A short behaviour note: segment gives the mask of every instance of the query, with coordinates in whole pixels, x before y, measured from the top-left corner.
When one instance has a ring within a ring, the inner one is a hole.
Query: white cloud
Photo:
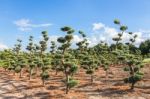
[[[117,36],[118,32],[116,28],[115,30],[115,28],[104,25],[105,27],[102,28],[98,30],[93,30],[93,34],[92,32],[91,36],[87,37],[88,42],[90,47],[91,47],[97,44],[101,41],[104,41],[108,43],[109,44],[116,43],[111,39],[116,36]],[[137,45],[137,46],[143,41],[146,39],[148,39],[148,37],[145,37],[144,32],[138,31],[139,32],[135,32],[133,33],[138,35],[138,36],[136,40],[135,45]],[[75,46],[77,45],[74,45],[78,42],[82,41],[84,39],[78,35],[74,35],[74,37],[73,42],[72,40],[73,45],[72,47],[76,48]],[[122,42],[124,42],[124,43],[129,41],[130,37],[128,33],[124,33],[123,37],[122,38]],[[57,41],[57,38],[61,36],[55,35],[51,35],[53,36],[49,36],[50,41],[55,41],[58,45]]]
[[[28,31],[34,29],[32,28],[46,27],[53,25],[49,23],[39,24],[35,24],[31,23],[31,20],[27,19],[19,19],[21,20],[14,21],[14,23],[18,28],[19,30],[24,31]]]
[[[110,27],[102,23],[98,22],[99,23],[94,23],[92,28],[93,32],[94,33],[90,35],[93,35],[88,38],[90,45],[90,46],[94,46],[95,45],[101,41],[104,41],[108,43],[109,44],[111,44],[115,42],[111,39],[116,36],[117,36],[118,32],[116,28]],[[141,29],[138,31],[132,33],[139,35],[138,36],[136,40],[135,44],[138,45],[143,41],[146,39],[150,38],[150,30],[143,30]],[[124,33],[123,37],[122,38],[122,42],[128,42],[130,38],[129,34],[128,33]]]
[[[102,23],[93,23],[93,31],[99,30],[105,27],[106,26]]]
[[[91,35],[88,37],[87,38],[90,47],[95,45],[99,43],[100,41],[104,41],[108,43],[109,44],[116,43],[111,39],[116,36],[117,36],[118,32],[118,29],[111,27],[99,22],[100,23],[94,23],[92,29],[93,30]],[[138,30],[138,31],[132,33],[139,35],[138,36],[136,40],[135,45],[137,45],[137,46],[143,41],[146,39],[150,38],[150,32],[142,30]],[[76,45],[74,45],[78,42],[83,40],[83,38],[82,37],[78,35],[74,35],[74,37],[73,42],[72,40],[73,46],[71,46],[75,48]],[[124,33],[124,34],[122,38],[122,43],[123,41],[125,43],[129,41],[130,37],[128,33]],[[50,36],[49,37],[50,41],[54,41],[59,45],[61,45],[57,43],[57,38],[61,36],[62,35],[52,35]],[[100,26],[95,26],[95,25],[99,25]],[[42,39],[42,38],[43,37],[39,38]]]
[[[83,40],[83,38],[77,35],[74,35],[73,43],[75,43],[79,42]]]
[[[8,46],[4,44],[0,43],[0,50],[7,49],[8,49]]]
[[[73,43],[72,47],[75,48],[77,42],[79,42],[83,40],[83,38],[77,35],[73,35],[72,45]],[[60,36],[61,37],[60,35],[53,35],[49,36],[50,43],[52,41],[56,42],[57,45],[60,46],[60,43],[57,42],[57,40]],[[63,37],[64,36],[62,36],[62,37]]]
[[[50,37],[49,35],[49,40],[52,41],[57,42],[57,38],[61,36],[55,35],[51,35]]]

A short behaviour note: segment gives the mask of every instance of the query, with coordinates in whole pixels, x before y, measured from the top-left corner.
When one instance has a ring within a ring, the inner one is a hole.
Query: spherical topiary
[[[115,19],[114,22],[116,24],[120,24],[120,21],[117,19]]]

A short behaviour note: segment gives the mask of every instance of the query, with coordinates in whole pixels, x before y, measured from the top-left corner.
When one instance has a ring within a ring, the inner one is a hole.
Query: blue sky
[[[52,40],[63,34],[60,30],[60,27],[66,26],[70,26],[77,30],[81,30],[85,31],[88,36],[91,45],[98,43],[101,39],[111,43],[111,37],[116,35],[112,33],[117,31],[117,26],[113,25],[113,20],[116,18],[120,19],[123,24],[128,25],[129,31],[133,31],[139,35],[139,43],[146,38],[150,37],[150,0],[0,0],[0,49],[8,47],[12,47],[15,43],[17,38],[21,38],[23,41],[23,45],[26,45],[28,41],[28,36],[33,35],[36,41],[40,40],[41,31],[46,30],[48,31],[49,35]],[[77,34],[75,37],[75,42],[81,39]],[[127,39],[125,35],[125,41]]]

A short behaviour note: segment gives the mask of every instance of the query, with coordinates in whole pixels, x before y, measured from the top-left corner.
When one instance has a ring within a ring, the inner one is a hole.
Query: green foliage
[[[116,24],[120,24],[120,21],[117,19],[115,19],[114,22]]]
[[[49,77],[49,75],[47,71],[43,72],[42,71],[41,76],[42,80],[47,80]]]
[[[69,89],[75,87],[78,83],[78,81],[76,80],[71,79],[70,81],[69,79],[68,85]]]
[[[144,64],[149,64],[150,62],[150,58],[147,58],[142,61]]]
[[[147,41],[142,42],[139,47],[140,50],[142,55],[144,56],[142,57],[149,57],[150,59],[150,56],[146,56],[149,55],[150,55],[150,40],[145,40]]]
[[[15,72],[18,73],[21,71],[21,68],[22,67],[18,66],[15,68]]]
[[[149,44],[149,40],[147,40],[141,43],[139,47],[135,46],[137,35],[132,32],[127,32],[128,28],[126,25],[121,24],[121,22],[117,19],[115,19],[113,23],[120,27],[117,29],[119,30],[117,35],[111,39],[116,43],[110,44],[106,43],[108,42],[100,41],[97,45],[90,47],[89,48],[89,43],[88,39],[83,31],[78,31],[79,35],[81,36],[82,40],[76,43],[77,48],[72,48],[74,36],[75,30],[70,27],[66,26],[61,28],[60,30],[65,33],[65,35],[57,38],[57,42],[51,41],[50,50],[51,48],[50,52],[48,49],[49,45],[49,37],[47,31],[44,31],[40,34],[42,34],[42,38],[39,42],[39,44],[34,44],[33,39],[35,37],[31,36],[29,38],[29,42],[26,48],[27,51],[21,51],[22,47],[22,40],[18,39],[13,50],[9,49],[9,50],[0,51],[0,66],[7,70],[15,72],[20,74],[21,76],[21,72],[24,68],[28,70],[30,75],[29,80],[33,74],[35,70],[39,70],[41,74],[40,74],[43,85],[48,78],[51,70],[55,70],[57,75],[57,72],[61,72],[65,74],[64,75],[65,81],[64,81],[66,88],[66,93],[68,93],[70,89],[71,88],[75,87],[78,83],[79,82],[74,79],[74,75],[79,72],[76,72],[80,69],[84,69],[85,73],[89,75],[91,78],[91,82],[93,82],[95,73],[99,68],[103,68],[106,74],[106,79],[108,75],[108,70],[111,70],[110,66],[123,66],[124,71],[128,73],[127,77],[125,77],[124,82],[132,84],[131,89],[134,88],[134,84],[135,84],[142,79],[144,75],[141,71],[141,68],[143,68],[145,63],[150,63],[150,59],[149,58],[145,59],[144,58],[150,56],[149,48],[150,48]],[[124,34],[124,33],[128,33],[128,36],[129,40],[125,42],[122,41]]]

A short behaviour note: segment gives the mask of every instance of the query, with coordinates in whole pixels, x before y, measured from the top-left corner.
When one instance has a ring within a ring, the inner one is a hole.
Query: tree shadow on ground
[[[140,89],[142,93],[145,93],[145,94],[150,94],[150,86],[136,86],[136,88]],[[141,90],[142,89],[142,90]]]
[[[64,88],[64,86],[56,86],[52,85],[45,88],[48,90],[56,90],[59,89],[57,90]]]
[[[51,99],[52,98],[52,99],[63,99],[64,96],[62,94],[53,94],[52,96],[50,93],[47,92],[42,92],[42,93],[40,92],[33,95],[32,97],[37,97],[38,99]],[[29,97],[29,96],[26,96]],[[31,96],[30,96],[31,97]]]
[[[107,88],[105,89],[100,89],[98,90],[100,95],[103,96],[114,97],[115,96],[119,97],[117,96],[122,96],[129,93],[129,92],[133,92],[133,91],[129,89],[123,90],[116,88]]]

